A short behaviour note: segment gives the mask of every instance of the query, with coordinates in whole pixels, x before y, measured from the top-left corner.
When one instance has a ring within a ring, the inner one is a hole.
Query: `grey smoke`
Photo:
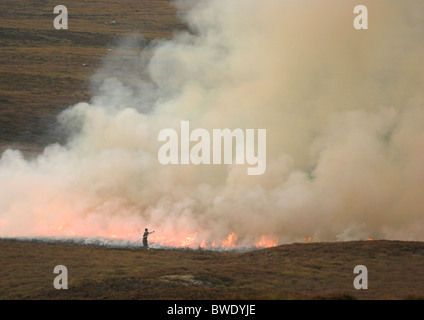
[[[360,31],[353,29],[353,11],[356,1],[234,1],[210,0],[200,1],[183,15],[190,31],[177,33],[173,39],[146,44],[141,38],[128,37],[117,51],[106,57],[104,65],[93,77],[93,88],[96,93],[91,102],[72,106],[60,115],[60,123],[73,132],[66,145],[53,144],[35,159],[25,161],[19,151],[9,150],[2,154],[0,162],[0,236],[62,235],[132,237],[147,226],[156,230],[157,241],[166,241],[196,234],[195,247],[202,241],[220,243],[231,231],[236,234],[241,246],[255,243],[261,235],[279,239],[279,243],[299,241],[310,235],[315,242],[374,238],[424,240],[424,97],[423,93],[424,21],[424,3],[416,1],[361,1],[369,10],[369,29]],[[224,165],[197,166],[191,165],[163,166],[157,160],[159,130],[165,128],[179,128],[181,120],[189,120],[192,126],[211,130],[215,128],[267,128],[267,172],[262,176],[246,176],[246,166]]]

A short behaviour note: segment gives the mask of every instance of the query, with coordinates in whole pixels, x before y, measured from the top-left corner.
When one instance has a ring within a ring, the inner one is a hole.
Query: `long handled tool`
[[[126,248],[129,248],[141,241],[143,238],[144,237],[141,238],[138,240],[128,245]],[[152,231],[152,232],[149,233],[151,234],[155,232],[156,231]]]
[[[128,248],[129,248],[134,245],[138,243],[139,242],[141,242],[139,241],[143,239],[141,237],[140,239],[132,243],[131,243],[127,246],[125,247]]]

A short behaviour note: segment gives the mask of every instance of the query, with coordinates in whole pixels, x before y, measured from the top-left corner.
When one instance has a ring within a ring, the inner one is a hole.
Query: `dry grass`
[[[113,48],[119,38],[125,35],[140,33],[148,40],[171,37],[174,30],[183,28],[176,15],[175,10],[170,1],[152,0],[83,0],[61,1],[60,5],[66,5],[69,13],[69,30],[56,30],[53,26],[54,15],[53,10],[58,3],[52,0],[0,0],[0,152],[9,146],[21,148],[29,152],[37,152],[47,143],[51,143],[48,130],[53,124],[58,113],[70,105],[90,99],[89,78],[100,65],[109,48]],[[117,24],[106,24],[113,19]]]
[[[204,250],[176,250],[112,249],[101,247],[61,244],[48,244],[12,241],[0,241],[0,299],[7,299],[282,299],[422,299],[424,295],[424,243],[418,242],[385,241],[295,244],[242,253],[232,252],[215,252]],[[367,265],[369,275],[369,290],[357,290],[353,288],[353,268],[359,264]],[[69,274],[69,290],[57,290],[53,288],[54,267],[60,264],[67,266]]]

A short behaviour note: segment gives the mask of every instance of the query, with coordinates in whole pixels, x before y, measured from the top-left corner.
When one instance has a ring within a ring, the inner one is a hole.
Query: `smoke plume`
[[[424,240],[424,69],[424,4],[420,1],[361,1],[368,8],[369,30],[356,30],[353,26],[355,1],[209,0],[192,3],[176,2],[189,29],[175,34],[172,39],[147,43],[139,35],[123,39],[120,48],[105,58],[103,67],[93,76],[92,86],[95,93],[90,102],[71,106],[58,117],[59,126],[68,133],[68,143],[48,145],[38,157],[26,160],[18,150],[6,150],[0,158],[0,236],[75,236],[132,238],[146,228],[157,231],[151,241],[193,246],[221,244],[227,240],[244,247],[272,238],[279,243],[300,241],[309,236],[314,241],[330,241],[374,238],[413,240]],[[161,165],[157,157],[159,148],[158,133],[165,128],[174,128],[177,132],[183,120],[189,120],[191,129],[262,128],[267,129],[267,170],[262,176],[247,176],[245,165]]]

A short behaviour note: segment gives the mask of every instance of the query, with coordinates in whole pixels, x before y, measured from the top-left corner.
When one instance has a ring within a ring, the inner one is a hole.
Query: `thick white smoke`
[[[46,235],[130,237],[148,227],[156,230],[156,241],[190,240],[190,245],[221,243],[231,231],[237,236],[239,245],[249,245],[257,242],[262,236],[284,242],[300,241],[309,236],[316,241],[325,241],[375,238],[424,240],[424,96],[423,92],[424,78],[424,3],[420,1],[361,1],[369,9],[369,30],[354,30],[353,25],[355,1],[289,1],[253,0],[239,1],[209,0],[199,1],[182,16],[189,26],[189,31],[176,34],[172,40],[157,42],[144,46],[143,41],[133,37],[123,41],[121,49],[106,58],[104,66],[93,78],[93,88],[98,91],[90,103],[81,103],[71,107],[60,115],[59,122],[71,133],[67,145],[50,145],[36,158],[26,161],[18,151],[8,150],[2,154],[0,161],[0,236]],[[244,165],[160,165],[157,156],[161,143],[156,140],[161,129],[172,128],[178,131],[181,120],[189,120],[192,129],[237,128],[267,128],[267,170],[263,176],[248,176]]]

